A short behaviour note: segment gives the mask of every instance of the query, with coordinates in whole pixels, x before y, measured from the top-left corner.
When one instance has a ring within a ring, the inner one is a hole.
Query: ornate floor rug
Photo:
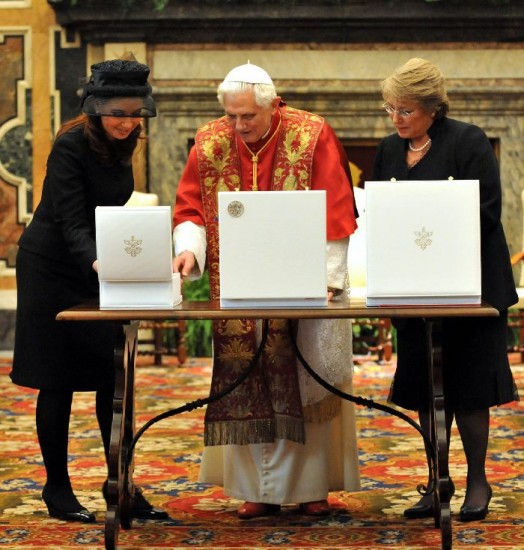
[[[417,501],[416,484],[425,482],[426,474],[421,437],[412,426],[397,418],[372,409],[357,407],[362,489],[359,493],[332,493],[329,498],[335,512],[329,517],[314,519],[299,515],[294,506],[284,507],[282,515],[240,522],[235,512],[240,503],[225,496],[220,488],[198,483],[198,472],[202,447],[203,410],[199,409],[163,420],[150,428],[138,443],[135,456],[135,479],[153,503],[169,512],[170,520],[156,523],[135,521],[131,530],[120,530],[118,549],[122,550],[195,548],[200,549],[425,549],[441,547],[440,530],[434,528],[433,520],[404,520],[402,510]],[[95,420],[93,393],[75,394],[70,447],[70,474],[79,500],[97,515],[97,522],[89,525],[62,522],[49,517],[40,496],[44,479],[44,471],[34,429],[35,392],[14,386],[9,379],[10,361],[0,359],[0,548],[104,549],[104,503],[100,490],[105,474],[102,449]],[[490,549],[524,549],[524,401],[493,410],[488,465],[488,472],[494,493],[488,517],[483,521],[466,524],[453,521],[453,548]],[[211,362],[207,359],[191,359],[182,369],[173,362],[157,367],[145,363],[137,369],[137,428],[161,412],[208,395]],[[355,367],[355,394],[384,403],[395,365],[364,360]],[[454,427],[449,469],[458,489],[451,505],[454,519],[464,498],[466,468],[457,431]],[[524,396],[524,365],[514,364],[513,369],[520,391]]]

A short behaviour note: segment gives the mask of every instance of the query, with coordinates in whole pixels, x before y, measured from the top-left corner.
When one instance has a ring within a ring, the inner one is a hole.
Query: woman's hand
[[[98,273],[98,260],[95,260],[92,265],[92,269],[97,273]]]

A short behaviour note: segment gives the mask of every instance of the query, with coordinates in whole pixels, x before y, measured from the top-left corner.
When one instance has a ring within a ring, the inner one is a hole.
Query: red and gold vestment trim
[[[248,379],[232,392],[209,405],[206,410],[205,445],[264,443],[283,438],[304,443],[304,418],[298,385],[297,362],[290,340],[289,321],[272,319],[269,323],[268,341],[263,356]],[[211,299],[219,299],[218,191],[240,190],[242,177],[240,155],[250,152],[238,150],[236,133],[223,117],[202,127],[197,134],[195,145],[198,163],[207,237],[207,263],[210,277]],[[314,150],[324,123],[323,117],[287,107],[280,110],[281,122],[273,164],[271,190],[303,190],[310,188]],[[234,321],[213,321],[214,366],[211,393],[220,391],[236,380],[254,356],[257,345],[257,325],[254,320],[245,319]]]

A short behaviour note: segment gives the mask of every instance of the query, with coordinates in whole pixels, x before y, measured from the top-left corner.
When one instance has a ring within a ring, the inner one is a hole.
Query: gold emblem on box
[[[236,200],[229,203],[227,209],[229,214],[233,217],[240,217],[244,212],[244,205],[239,201]]]
[[[415,242],[418,247],[424,250],[433,243],[431,237],[433,233],[432,231],[427,231],[423,226],[421,231],[415,231],[414,233],[416,236]]]
[[[124,240],[125,247],[124,249],[126,253],[133,257],[135,257],[142,252],[142,240],[138,240],[132,235],[130,240]]]

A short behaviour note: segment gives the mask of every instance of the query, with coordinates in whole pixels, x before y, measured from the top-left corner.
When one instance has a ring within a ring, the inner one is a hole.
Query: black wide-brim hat
[[[82,102],[82,109],[84,113],[93,116],[139,117],[156,117],[155,103],[151,95],[152,89],[147,80],[151,69],[146,65],[132,60],[115,59],[98,63],[91,66],[92,75],[84,90]]]

